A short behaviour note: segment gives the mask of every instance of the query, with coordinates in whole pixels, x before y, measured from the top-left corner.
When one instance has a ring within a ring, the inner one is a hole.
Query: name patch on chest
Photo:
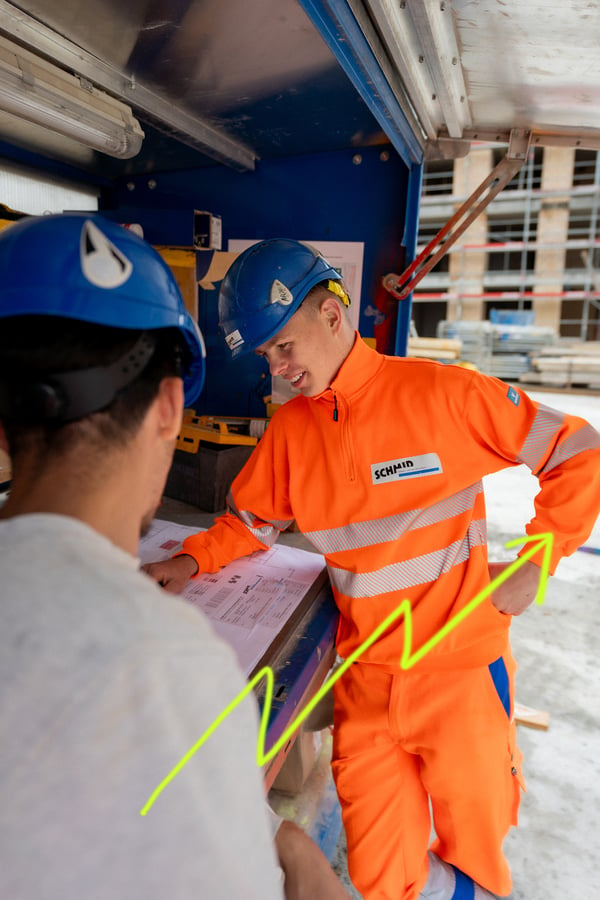
[[[392,460],[371,465],[372,483],[378,484],[442,473],[443,469],[438,455],[434,452],[421,455]]]

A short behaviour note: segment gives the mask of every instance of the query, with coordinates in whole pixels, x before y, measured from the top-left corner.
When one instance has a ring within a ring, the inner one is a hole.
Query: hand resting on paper
[[[140,569],[146,573],[168,592],[178,594],[184,589],[190,578],[197,574],[198,566],[193,557],[183,554],[167,560],[142,565]]]

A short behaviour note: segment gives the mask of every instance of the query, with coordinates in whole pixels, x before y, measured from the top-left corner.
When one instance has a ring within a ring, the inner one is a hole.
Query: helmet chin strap
[[[143,332],[131,349],[119,359],[106,367],[96,367],[54,374],[32,381],[23,381],[10,388],[6,382],[0,385],[0,417],[24,424],[63,424],[97,412],[109,405],[120,390],[132,382],[145,369],[155,350],[156,340],[150,332]]]

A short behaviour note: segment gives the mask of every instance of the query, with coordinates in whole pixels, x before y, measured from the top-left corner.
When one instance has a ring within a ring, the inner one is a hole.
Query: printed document
[[[325,568],[324,558],[319,554],[277,544],[269,550],[238,559],[216,573],[205,573],[191,580],[181,594],[184,598],[198,608],[210,619],[215,631],[231,644],[246,675],[250,673],[294,612],[310,588]],[[138,553],[141,563],[167,559],[180,550],[183,541],[187,536],[198,532],[198,528],[155,519],[148,533],[141,540]]]

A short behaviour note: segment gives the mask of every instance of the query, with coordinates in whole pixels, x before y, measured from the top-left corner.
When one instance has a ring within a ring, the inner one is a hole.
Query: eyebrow
[[[255,353],[259,353],[263,352],[280,343],[284,343],[289,342],[290,338],[286,336],[281,337],[281,332],[260,346],[265,349],[256,348]]]

